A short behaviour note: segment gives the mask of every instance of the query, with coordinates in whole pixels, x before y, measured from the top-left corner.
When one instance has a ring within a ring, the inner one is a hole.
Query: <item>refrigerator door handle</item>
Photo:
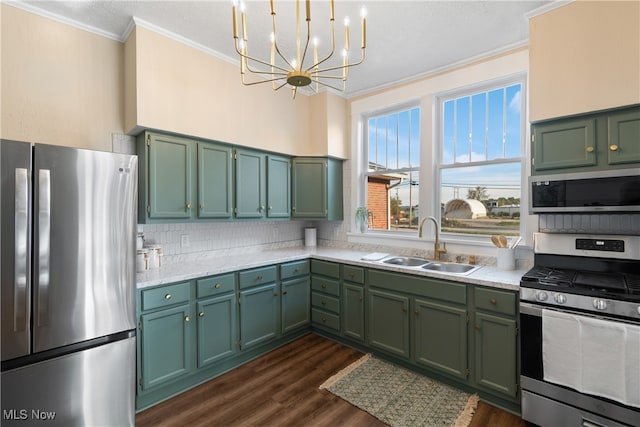
[[[27,287],[29,284],[29,270],[28,265],[29,251],[29,172],[26,168],[15,168],[15,216],[14,220],[15,228],[14,251],[15,256],[14,261],[14,308],[13,331],[25,331],[28,327],[28,320],[27,316],[28,310]]]
[[[38,302],[37,325],[42,326],[48,323],[48,299],[49,285],[50,243],[51,205],[51,193],[50,170],[42,169],[38,173],[39,177],[38,218]]]

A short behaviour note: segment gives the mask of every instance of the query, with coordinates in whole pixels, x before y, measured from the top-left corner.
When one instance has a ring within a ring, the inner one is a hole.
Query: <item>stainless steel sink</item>
[[[421,266],[424,270],[435,271],[454,274],[464,275],[469,274],[474,271],[480,268],[482,266],[476,265],[463,264],[451,263],[439,263],[436,262]]]
[[[426,259],[417,257],[394,256],[382,260],[382,263],[400,266],[412,267],[416,267],[423,266],[431,261]]]

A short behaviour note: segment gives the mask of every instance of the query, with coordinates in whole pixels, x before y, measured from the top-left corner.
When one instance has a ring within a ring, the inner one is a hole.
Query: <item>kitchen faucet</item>
[[[422,238],[423,232],[423,227],[425,220],[430,219],[434,224],[435,231],[434,254],[434,260],[440,260],[440,255],[447,253],[446,244],[447,243],[443,243],[443,247],[440,249],[439,234],[439,225],[435,217],[431,216],[427,216],[420,222],[418,234],[419,234],[419,238]]]

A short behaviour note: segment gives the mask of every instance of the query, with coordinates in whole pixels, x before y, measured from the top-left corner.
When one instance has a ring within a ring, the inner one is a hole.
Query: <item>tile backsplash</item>
[[[140,224],[137,229],[144,234],[145,244],[157,244],[162,245],[164,255],[163,262],[169,264],[203,256],[243,254],[257,251],[304,245],[304,229],[313,224],[305,221],[296,221],[242,222],[229,222],[156,224]]]

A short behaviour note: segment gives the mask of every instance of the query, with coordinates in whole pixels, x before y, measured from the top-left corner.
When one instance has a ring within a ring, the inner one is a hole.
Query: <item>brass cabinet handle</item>
[[[594,147],[592,146],[588,146],[586,149],[586,150],[588,153],[592,153],[594,151]]]
[[[404,308],[403,306],[402,311],[406,313],[407,312],[407,308],[405,306]]]
[[[186,317],[184,318],[186,322],[188,322],[192,319],[189,318],[191,317],[187,315],[188,316],[184,316]]]
[[[204,204],[200,204],[200,209],[204,209],[205,205]]]
[[[300,270],[297,268],[296,268],[294,269],[294,273],[296,273]]]
[[[419,310],[415,310],[414,312],[416,316],[419,315]]]
[[[324,290],[326,288],[326,284],[323,283],[321,286]]]
[[[262,275],[258,275],[257,278],[257,280],[262,280],[263,278],[263,276]]]
[[[617,151],[619,147],[617,147],[619,146],[614,144],[609,147],[611,151]]]
[[[363,301],[363,297],[360,296],[358,300],[361,301]]]
[[[172,295],[170,294],[166,294],[165,297],[166,300],[170,300],[172,297]]]
[[[482,328],[478,325],[475,325],[474,328],[476,331],[480,331],[481,329]]]
[[[205,313],[203,312],[199,312],[199,317],[204,317],[205,315]]]
[[[269,206],[268,209],[271,210],[274,208],[271,206]]]
[[[221,286],[221,284],[220,283],[216,283],[214,286],[215,289],[219,289]]]
[[[497,303],[496,299],[494,298],[492,298],[489,300],[491,304],[496,305]]]
[[[325,300],[324,302],[323,300],[321,303],[322,306],[325,306],[326,304]]]
[[[192,207],[192,206],[189,202],[186,206],[187,209],[191,209]]]
[[[282,295],[286,295],[287,293],[287,291],[283,291],[282,294]]]

